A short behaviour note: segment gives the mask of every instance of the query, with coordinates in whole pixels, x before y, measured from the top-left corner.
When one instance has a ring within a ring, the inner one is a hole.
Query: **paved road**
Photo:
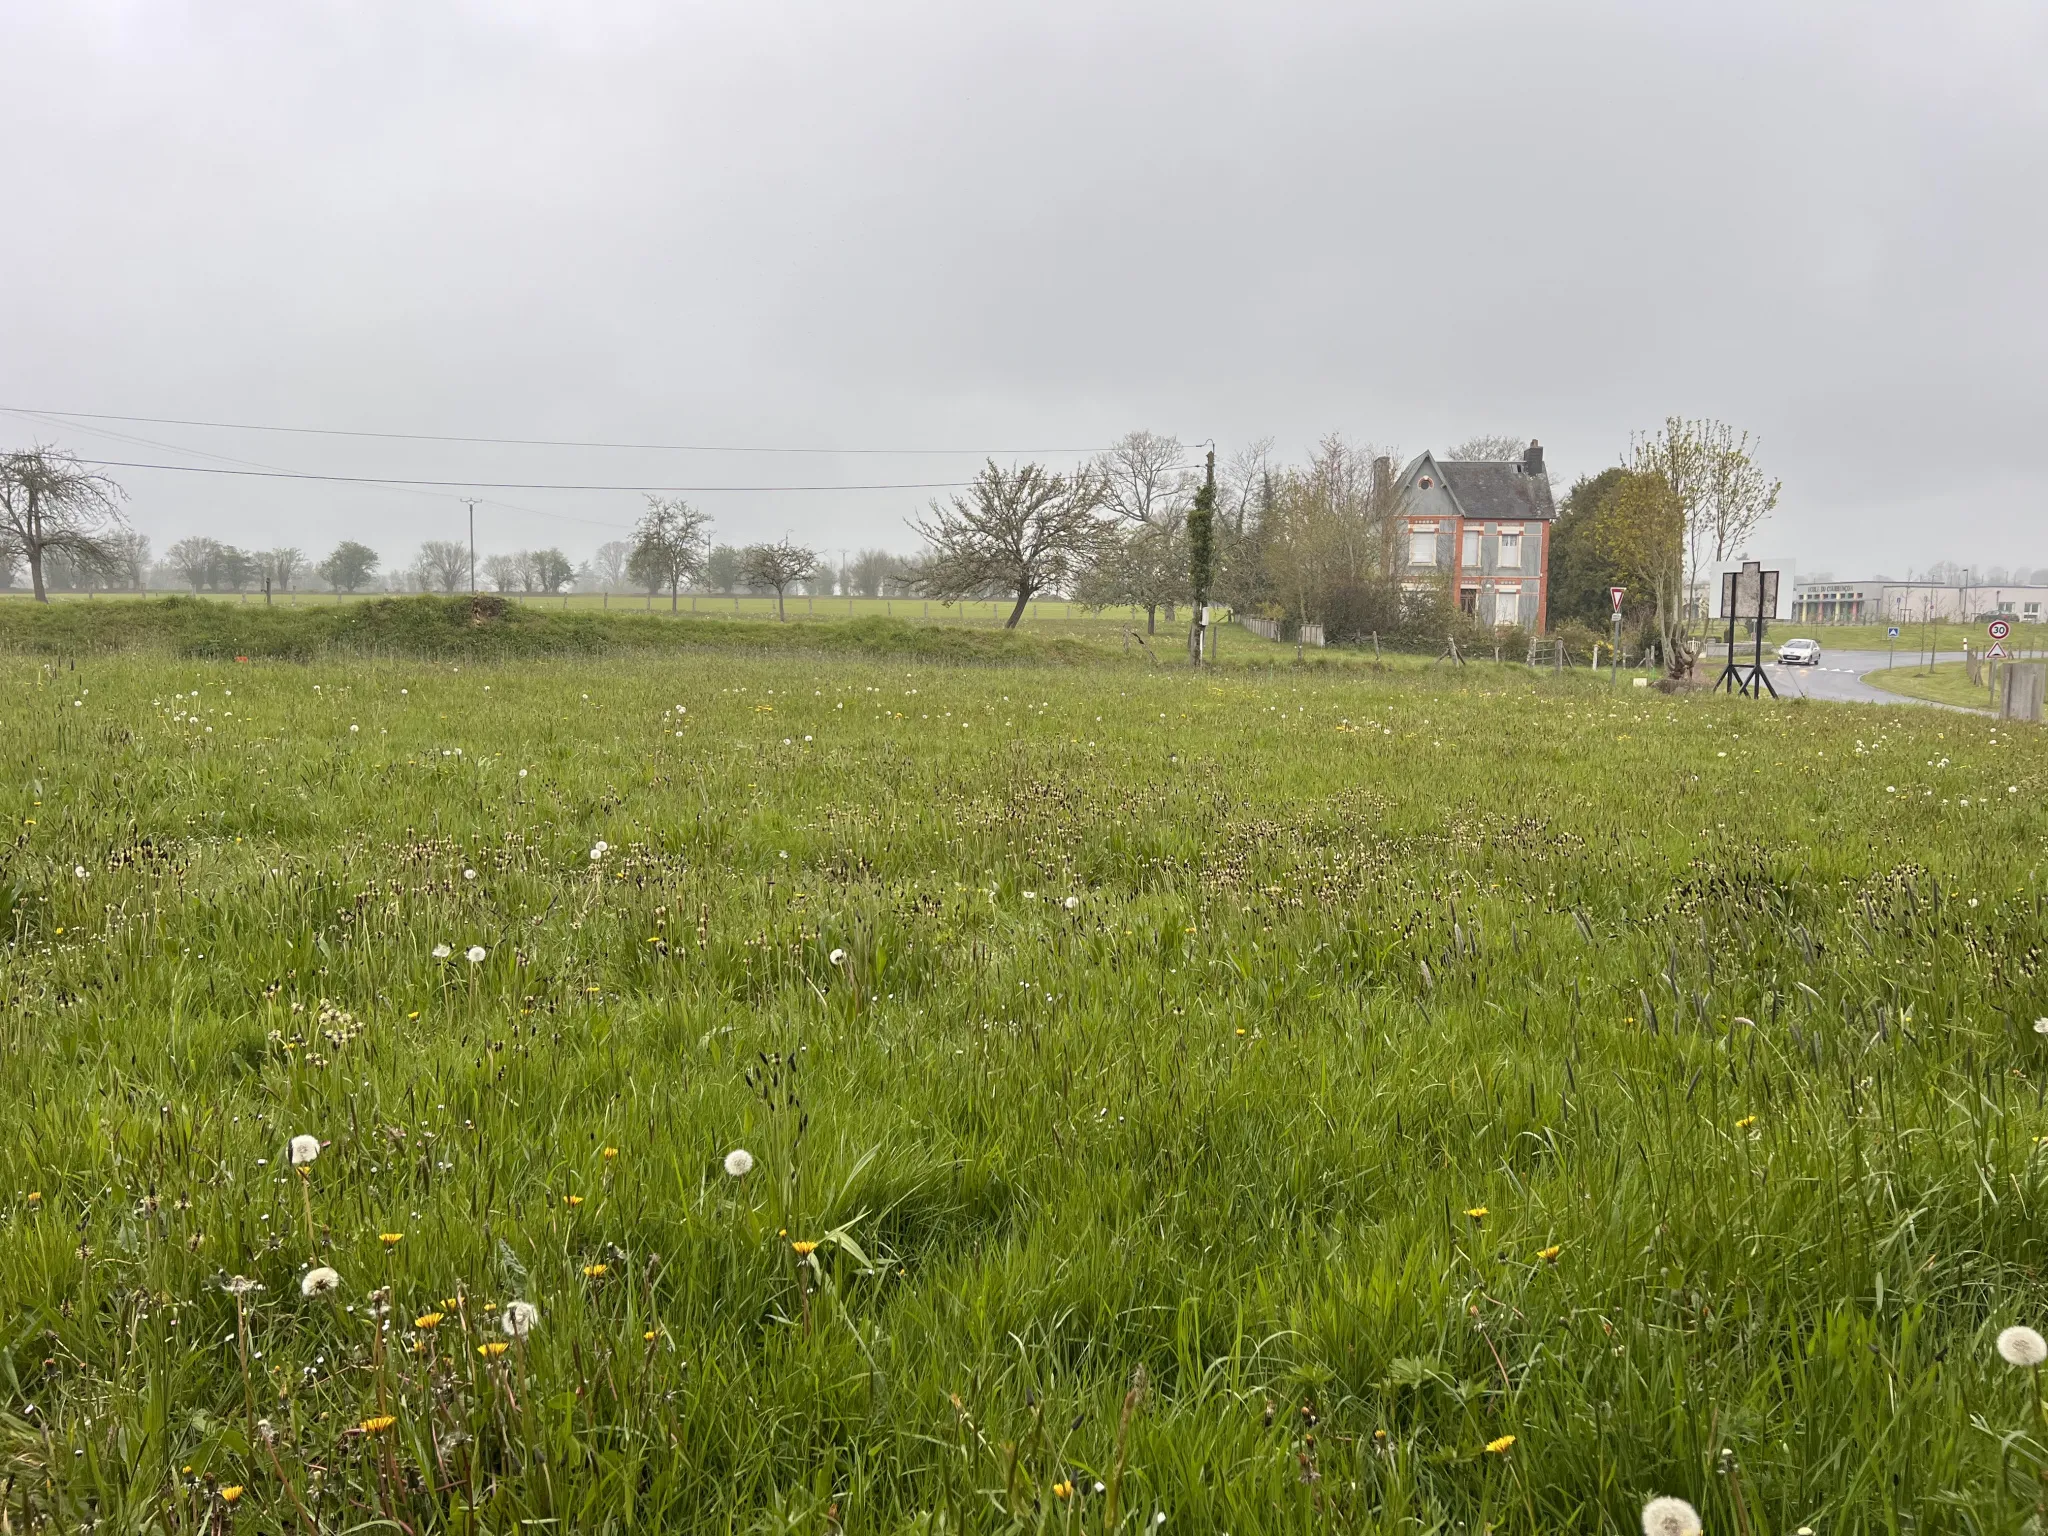
[[[1767,662],[1767,673],[1781,697],[1808,697],[1823,700],[1890,704],[1912,704],[1927,703],[1877,688],[1863,681],[1863,674],[1884,669],[1893,664],[1892,653],[1885,651],[1824,650],[1818,667],[1789,667]],[[1918,652],[1900,653],[1897,664],[1911,666],[1916,662]],[[1940,653],[1938,661],[1962,660],[1962,652]]]

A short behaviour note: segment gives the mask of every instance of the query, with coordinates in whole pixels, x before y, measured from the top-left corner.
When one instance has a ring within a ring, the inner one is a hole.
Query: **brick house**
[[[1415,588],[1446,579],[1457,606],[1483,624],[1519,625],[1539,634],[1546,628],[1550,531],[1557,514],[1540,444],[1533,440],[1519,459],[1503,461],[1440,460],[1427,450],[1405,467],[1397,483],[1400,498],[1393,552],[1396,575]]]

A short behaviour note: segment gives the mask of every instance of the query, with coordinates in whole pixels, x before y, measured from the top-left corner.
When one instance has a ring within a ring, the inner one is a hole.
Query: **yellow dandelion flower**
[[[388,1430],[396,1424],[396,1418],[392,1415],[378,1415],[362,1421],[358,1427],[364,1434],[377,1434]]]
[[[453,1310],[459,1308],[460,1302],[458,1298],[444,1298],[441,1303],[442,1308],[448,1310]]]
[[[503,1355],[509,1349],[509,1344],[503,1341],[493,1341],[478,1345],[478,1351],[479,1355],[488,1359],[494,1359]]]
[[[565,1206],[572,1208],[580,1206],[583,1202],[583,1197],[571,1194],[563,1196],[563,1202]]]
[[[790,1244],[797,1257],[806,1257],[812,1254],[818,1246],[815,1241],[807,1240],[796,1240]]]
[[[394,1249],[403,1239],[403,1234],[387,1232],[379,1234],[379,1241],[387,1250]]]
[[[30,1191],[27,1196],[27,1202],[31,1205],[39,1205],[42,1201],[43,1197],[41,1191]]]
[[[1052,1492],[1057,1499],[1064,1501],[1070,1498],[1073,1492],[1073,1486],[1070,1481],[1062,1480],[1052,1485]]]
[[[1537,1257],[1544,1262],[1551,1263],[1557,1262],[1562,1248],[1558,1245],[1551,1245],[1539,1251]]]
[[[245,1491],[243,1485],[229,1485],[221,1487],[218,1491],[219,1496],[224,1504],[232,1505],[238,1501]]]
[[[1735,1128],[1739,1130],[1748,1129],[1757,1123],[1758,1117],[1753,1114],[1744,1117],[1735,1122]]]
[[[438,1327],[444,1319],[445,1313],[438,1311],[431,1311],[415,1318],[415,1327],[431,1330]]]
[[[410,1351],[417,1356],[424,1355],[429,1351],[427,1343],[424,1339],[414,1340]]]
[[[602,1149],[602,1156],[605,1161],[610,1161],[615,1160],[619,1153],[619,1149],[614,1146],[608,1146]]]
[[[1488,1442],[1485,1448],[1488,1453],[1495,1454],[1503,1454],[1510,1449],[1517,1439],[1514,1435],[1509,1434]]]
[[[600,1278],[609,1273],[609,1266],[603,1263],[594,1263],[583,1266],[582,1273],[589,1278]]]
[[[1486,1206],[1480,1205],[1465,1210],[1464,1215],[1476,1222],[1482,1222],[1490,1212]]]

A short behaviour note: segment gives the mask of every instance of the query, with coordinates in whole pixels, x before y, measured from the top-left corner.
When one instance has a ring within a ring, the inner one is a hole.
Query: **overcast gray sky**
[[[1138,426],[1231,446],[1267,434],[1292,458],[1329,431],[1413,450],[1488,431],[1541,436],[1561,479],[1602,466],[1668,413],[1719,416],[1754,432],[1786,491],[1766,548],[1846,577],[1952,559],[2048,566],[2048,302],[2048,9],[2035,0],[1659,0],[1385,0],[1381,3],[622,3],[9,0],[0,7],[0,162],[9,196],[0,254],[0,406],[389,431],[764,447],[966,450],[951,456],[588,451],[310,437],[101,422],[146,444],[0,415],[0,443],[51,440],[95,458],[202,464],[194,450],[297,471],[473,480],[712,486],[897,484],[965,479],[983,451],[1068,459]],[[186,533],[320,550],[356,535],[399,562],[425,537],[460,534],[460,495],[121,469],[136,522],[162,546]],[[929,492],[701,491],[721,538],[911,546],[901,519]],[[482,549],[557,543],[579,556],[635,519],[631,492],[482,491]]]

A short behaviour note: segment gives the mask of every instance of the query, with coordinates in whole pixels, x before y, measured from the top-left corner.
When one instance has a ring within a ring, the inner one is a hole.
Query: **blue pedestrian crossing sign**
[[[1890,626],[1888,632],[1888,637],[1895,640],[1900,636],[1900,630],[1898,626]]]

